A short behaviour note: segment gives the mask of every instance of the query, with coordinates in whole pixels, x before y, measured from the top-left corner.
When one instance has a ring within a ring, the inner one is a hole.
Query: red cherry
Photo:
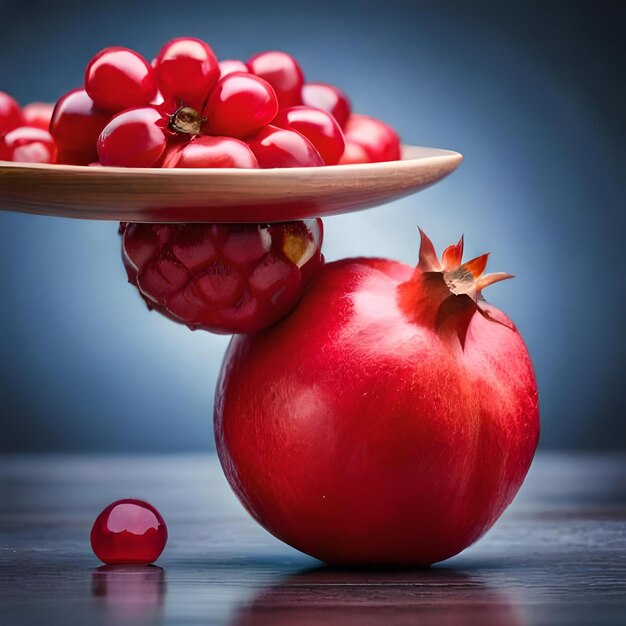
[[[355,164],[370,163],[372,162],[368,153],[361,145],[349,140],[345,142],[345,149],[339,161],[339,164]]]
[[[48,131],[39,128],[24,126],[11,130],[0,139],[0,159],[10,161],[28,163],[55,163],[57,154],[57,149],[54,140]]]
[[[50,132],[57,144],[59,152],[57,162],[68,164],[86,165],[98,159],[96,145],[99,135],[110,119],[109,115],[96,109],[91,99],[83,89],[76,89],[69,92],[60,98],[55,107],[50,124]]]
[[[250,137],[247,141],[261,168],[311,167],[324,165],[324,161],[311,142],[298,132],[291,130],[282,129],[272,125],[268,125]]]
[[[207,119],[206,126],[206,131],[211,134],[243,138],[270,123],[278,111],[278,102],[273,89],[265,80],[249,73],[232,73],[221,79],[211,93],[203,112],[203,116]]]
[[[149,564],[157,560],[163,551],[167,541],[167,528],[162,516],[153,506],[144,501],[136,499],[121,499],[110,504],[97,516],[91,531],[91,546],[96,556],[106,564]]]
[[[38,128],[48,131],[54,107],[54,103],[36,102],[27,104],[23,107],[22,111],[24,118],[25,125]]]
[[[8,131],[18,127],[24,124],[24,120],[22,112],[19,105],[15,99],[7,93],[0,91],[0,135],[1,135]]]
[[[164,98],[179,106],[185,105],[194,108],[197,112],[202,109],[208,95],[220,77],[220,70],[217,59],[210,46],[201,40],[192,38],[178,38],[170,41],[163,46],[154,63],[159,88]]]
[[[323,158],[326,165],[333,165],[337,163],[344,152],[345,142],[341,128],[333,116],[325,111],[307,106],[296,106],[281,110],[272,123],[278,127],[297,131],[309,140]]]
[[[349,99],[345,93],[335,86],[327,83],[306,83],[302,89],[301,97],[303,104],[309,106],[321,109],[333,115],[343,129],[351,112],[351,107]]]
[[[159,111],[152,107],[143,107],[128,110],[116,115],[103,130],[97,142],[97,150],[100,163],[106,166],[133,167],[151,167],[155,165],[165,150],[167,143],[167,139],[164,133],[165,121]]]
[[[371,162],[379,162],[396,160],[400,159],[400,141],[396,132],[384,122],[368,116],[353,113],[348,120],[344,130],[346,141],[355,143],[363,147],[370,157]]]
[[[175,146],[169,150],[162,167],[191,168],[259,168],[256,158],[246,143],[237,139],[228,137],[219,137],[199,136],[184,144]]]
[[[102,50],[91,59],[85,71],[85,90],[98,108],[111,113],[116,113],[126,109],[148,105],[156,95],[157,89],[156,79],[152,68],[143,56],[133,50],[122,47],[109,47]]]
[[[135,285],[150,308],[193,329],[202,329],[217,333],[254,332],[266,327],[281,318],[294,308],[323,262],[321,251],[323,228],[321,220],[313,220],[265,225],[241,224],[122,224],[120,231],[123,236],[123,258],[130,282]]]
[[[225,60],[219,61],[220,74],[220,78],[222,78],[229,74],[237,72],[249,73],[249,69],[243,61],[239,60],[234,60],[229,59]]]
[[[265,79],[274,88],[281,108],[302,104],[301,97],[301,91],[304,80],[303,72],[295,59],[285,52],[277,51],[266,51],[253,56],[248,60],[247,64],[251,72]]]

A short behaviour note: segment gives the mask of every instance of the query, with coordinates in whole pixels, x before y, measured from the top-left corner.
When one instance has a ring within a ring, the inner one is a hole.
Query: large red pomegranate
[[[531,361],[521,336],[507,316],[483,300],[481,290],[509,274],[483,274],[488,255],[461,264],[463,242],[447,247],[440,262],[430,241],[423,233],[418,268],[383,259],[350,259],[327,264],[307,292],[298,308],[280,323],[258,333],[233,337],[226,356],[216,395],[215,428],[218,451],[226,476],[242,503],[260,524],[285,542],[328,563],[363,566],[424,566],[454,556],[488,530],[515,496],[531,464],[539,433],[537,389]]]

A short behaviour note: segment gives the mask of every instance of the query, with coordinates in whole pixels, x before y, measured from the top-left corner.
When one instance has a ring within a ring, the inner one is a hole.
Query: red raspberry
[[[150,309],[155,309],[170,319],[186,324],[190,329],[202,329],[218,333],[241,333],[258,331],[286,315],[297,303],[323,261],[321,250],[323,231],[321,219],[265,225],[236,224],[121,224],[123,259],[130,283],[136,286]]]

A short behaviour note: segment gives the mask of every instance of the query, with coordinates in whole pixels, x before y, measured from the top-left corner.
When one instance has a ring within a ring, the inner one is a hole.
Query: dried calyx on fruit
[[[432,242],[420,228],[421,239],[418,264],[411,278],[398,286],[399,306],[412,321],[433,326],[442,334],[454,331],[463,347],[469,324],[474,313],[478,312],[490,320],[507,325],[511,324],[507,317],[495,315],[482,296],[481,291],[488,286],[500,281],[513,278],[513,275],[502,272],[484,274],[489,254],[484,254],[462,264],[464,241],[462,236],[457,244],[450,245],[444,251],[440,260],[437,255]]]

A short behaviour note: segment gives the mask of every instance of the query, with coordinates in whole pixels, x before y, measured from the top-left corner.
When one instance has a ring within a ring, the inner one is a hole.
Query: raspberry
[[[236,224],[156,224],[122,223],[120,229],[123,238],[122,253],[129,280],[137,288],[149,307],[176,321],[183,323],[193,330],[202,329],[218,333],[255,332],[273,323],[288,313],[297,303],[323,261],[321,246],[323,233],[321,219],[265,225]]]

